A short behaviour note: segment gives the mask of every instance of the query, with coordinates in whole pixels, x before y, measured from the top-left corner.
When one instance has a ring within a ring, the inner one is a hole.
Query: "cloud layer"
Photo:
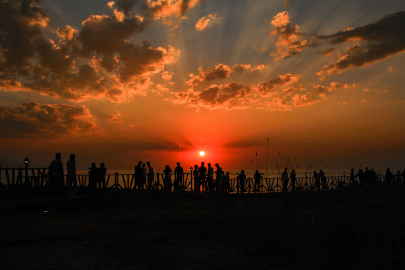
[[[28,138],[47,139],[56,138],[75,137],[79,135],[87,134],[99,131],[95,124],[90,121],[85,120],[91,118],[89,111],[83,106],[61,105],[55,105],[41,104],[34,102],[25,102],[21,106],[12,108],[0,107],[0,128],[2,131],[0,137],[5,138]]]

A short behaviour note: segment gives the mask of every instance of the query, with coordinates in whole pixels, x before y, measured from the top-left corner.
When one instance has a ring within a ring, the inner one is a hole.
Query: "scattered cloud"
[[[145,79],[163,70],[165,65],[176,62],[181,52],[168,45],[168,48],[159,47],[154,48],[148,40],[137,44],[128,41],[131,37],[144,31],[151,22],[138,16],[129,17],[137,1],[133,0],[120,0],[108,5],[117,7],[113,15],[92,15],[82,22],[82,29],[76,29],[68,25],[63,28],[51,29],[48,24],[50,19],[47,12],[37,5],[37,1],[10,1],[0,0],[0,73],[0,90],[33,90],[50,96],[79,101],[91,98],[105,98],[117,102],[126,101],[135,94],[139,93],[138,86],[144,85]],[[53,35],[53,39],[48,38]]]
[[[375,62],[383,60],[405,51],[405,41],[402,34],[405,32],[405,12],[401,11],[387,16],[377,22],[356,28],[352,28],[327,36],[317,36],[318,42],[326,41],[332,45],[356,41],[354,45],[347,48],[346,52],[341,55],[337,60],[328,65],[325,65],[321,70],[329,74],[339,73],[348,69],[356,67],[362,67]]]
[[[34,102],[27,102],[18,107],[0,107],[0,127],[2,131],[0,137],[7,138],[32,138],[45,139],[56,138],[75,137],[82,134],[88,134],[100,131],[92,121],[85,121],[92,116],[84,106],[60,105],[55,105],[41,104]]]
[[[108,121],[112,123],[125,123],[119,118],[121,117],[121,113],[118,111],[116,111],[112,116],[108,117]]]
[[[284,4],[287,8],[288,7],[292,4],[287,0],[284,0]]]
[[[210,14],[210,15],[202,17],[196,24],[196,26],[195,26],[197,30],[202,31],[206,29],[206,28],[211,26],[214,24],[218,23],[220,20],[221,19],[217,17],[217,14]]]
[[[272,90],[273,90],[273,88],[279,85],[285,85],[290,84],[299,80],[299,76],[295,76],[290,74],[286,74],[284,75],[280,75],[278,78],[269,80],[268,82],[265,82],[261,84],[260,85],[258,89],[260,89],[258,91],[263,95],[265,95]]]
[[[152,18],[156,20],[161,19],[165,20],[168,17],[180,17],[184,16],[187,11],[195,6],[200,2],[202,2],[205,0],[170,0],[172,1],[160,0],[153,1],[151,0],[147,0],[146,2],[142,3],[140,7],[140,11],[147,17]]]
[[[280,38],[274,43],[277,45],[277,52],[271,55],[276,56],[276,60],[288,58],[301,52],[307,47],[308,41],[302,39],[303,34],[302,34],[299,29],[300,28],[297,24],[295,27],[290,24],[290,18],[288,12],[284,11],[279,13],[275,16],[271,22],[276,28],[270,35],[276,35]]]

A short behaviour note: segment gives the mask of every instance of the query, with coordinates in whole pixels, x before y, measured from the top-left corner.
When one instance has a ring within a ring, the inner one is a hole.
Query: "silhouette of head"
[[[75,160],[75,156],[76,155],[72,154],[70,156],[70,161],[74,161]]]
[[[285,168],[285,171],[287,171],[287,168]]]
[[[149,168],[150,166],[150,162],[148,162],[146,163]]]
[[[100,166],[103,167],[106,165],[104,163],[100,163]]]
[[[198,165],[194,165],[195,168],[198,169]]]
[[[142,161],[139,161],[138,163],[139,167],[142,163]]]
[[[180,162],[177,162],[177,166],[180,166]]]
[[[208,163],[208,167],[211,167],[211,165],[212,164]]]
[[[91,163],[91,166],[94,167],[97,165],[95,163]]]
[[[204,162],[201,162],[201,166],[204,166]]]
[[[241,170],[241,174],[245,173],[244,172],[244,170]]]
[[[258,170],[254,171],[257,173],[258,173]]]
[[[55,158],[60,160],[61,158],[61,154],[60,153],[56,153],[55,156]]]

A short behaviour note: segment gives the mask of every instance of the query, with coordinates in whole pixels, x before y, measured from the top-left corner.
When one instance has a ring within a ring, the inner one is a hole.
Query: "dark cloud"
[[[289,84],[295,82],[299,80],[299,78],[300,77],[289,74],[284,74],[286,75],[280,75],[279,78],[273,79],[272,79],[267,82],[262,83],[259,88],[259,92],[266,93],[270,91],[276,86],[280,85],[284,85]]]
[[[126,17],[127,17],[131,14],[134,7],[137,3],[139,1],[135,0],[117,0],[115,3],[117,7],[117,10],[123,12]]]
[[[61,29],[51,30],[48,25],[49,19],[46,12],[37,5],[38,1],[10,1],[0,0],[0,71],[0,88],[11,90],[33,90],[52,96],[72,100],[81,100],[89,98],[107,98],[117,102],[126,100],[140,89],[144,89],[143,82],[145,78],[163,70],[165,65],[176,60],[179,52],[173,48],[154,48],[148,40],[140,44],[135,44],[129,41],[131,37],[144,31],[150,22],[146,19],[124,16],[119,12],[114,15],[92,15],[82,23],[82,28],[77,30],[68,25]],[[125,14],[129,14],[136,1],[117,1],[117,7]]]
[[[191,104],[198,107],[203,106],[213,108],[223,108],[230,109],[238,107],[242,107],[246,102],[244,99],[251,91],[250,87],[245,86],[232,82],[231,83],[222,85],[212,85],[208,88],[204,90],[199,93],[197,99],[190,100]]]
[[[327,36],[317,36],[319,41],[326,41],[334,45],[354,41],[359,41],[356,44],[348,48],[346,52],[335,62],[322,68],[322,70],[329,73],[329,74],[336,73],[355,67],[359,67],[388,58],[392,56],[405,51],[405,12],[402,11],[389,15],[374,23],[356,28],[338,32],[338,33]]]
[[[14,108],[0,107],[0,128],[2,131],[0,137],[7,138],[41,138],[45,139],[52,138],[74,137],[83,134],[98,132],[96,125],[83,119],[91,117],[89,111],[84,107],[68,105],[53,105],[41,104],[34,102],[27,102],[18,107]]]

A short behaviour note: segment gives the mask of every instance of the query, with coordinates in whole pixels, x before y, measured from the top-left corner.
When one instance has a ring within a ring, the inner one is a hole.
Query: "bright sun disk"
[[[200,151],[199,155],[200,153],[200,156],[204,156],[205,154],[205,152],[204,151]]]

